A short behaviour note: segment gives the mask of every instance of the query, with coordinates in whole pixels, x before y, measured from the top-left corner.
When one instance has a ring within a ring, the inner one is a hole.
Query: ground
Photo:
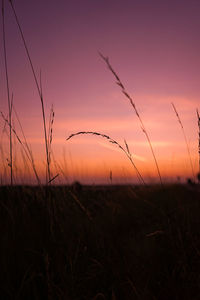
[[[164,299],[199,299],[200,291],[200,190],[198,185],[191,186],[187,185],[150,186],[146,187],[134,186],[76,186],[71,187],[63,186],[52,187],[8,186],[0,187],[0,295],[1,299],[64,299],[68,300],[83,299],[140,299],[145,300]]]

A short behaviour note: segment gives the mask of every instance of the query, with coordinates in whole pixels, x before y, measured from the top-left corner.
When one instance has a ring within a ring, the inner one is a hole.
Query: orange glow
[[[97,48],[110,57],[111,64],[132,97],[147,130],[156,156],[163,180],[177,180],[177,175],[184,179],[192,176],[191,167],[182,131],[170,102],[175,105],[183,123],[188,142],[195,174],[198,172],[198,131],[196,110],[199,106],[200,86],[199,88],[200,68],[199,52],[200,48],[199,35],[200,21],[198,13],[199,3],[193,5],[183,4],[181,10],[174,4],[173,9],[166,8],[166,2],[149,5],[147,1],[136,5],[134,1],[128,1],[127,6],[120,2],[114,10],[111,4],[101,4],[94,1],[88,8],[88,3],[80,3],[79,10],[73,2],[68,7],[64,0],[59,4],[53,3],[44,9],[38,9],[37,5],[43,7],[45,1],[34,0],[29,9],[22,0],[18,8],[38,78],[40,68],[42,72],[42,83],[47,125],[52,102],[54,106],[55,118],[53,124],[52,154],[51,164],[52,176],[59,175],[55,183],[67,183],[77,180],[86,183],[110,183],[110,170],[113,175],[112,183],[138,182],[135,170],[126,156],[118,147],[97,136],[77,136],[68,141],[65,141],[70,134],[81,131],[93,131],[108,135],[124,147],[124,139],[128,144],[133,160],[146,182],[159,181],[150,149],[138,119],[128,99],[123,95],[112,74],[97,53]],[[44,182],[45,178],[45,151],[41,104],[16,26],[6,3],[6,21],[10,92],[14,95],[13,102],[20,119],[27,140],[31,147],[38,173]],[[17,140],[13,134],[13,158],[15,182],[36,182],[31,165]],[[2,183],[9,182],[9,144],[8,139],[9,129],[1,117],[0,122],[0,174]],[[0,60],[1,73],[0,90],[0,109],[6,117],[8,113],[3,57],[1,53]],[[13,125],[23,143],[23,138],[20,127],[13,111]]]

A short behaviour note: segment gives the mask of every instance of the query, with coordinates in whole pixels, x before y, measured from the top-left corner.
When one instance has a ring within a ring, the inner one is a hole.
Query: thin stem
[[[4,4],[4,0],[2,0],[2,19],[3,37],[3,43],[4,55],[5,73],[6,77],[7,95],[8,104],[9,118],[9,122],[11,125],[12,121],[12,103],[10,97],[10,92],[9,81],[8,70],[7,57],[6,40],[5,23]],[[9,163],[10,171],[10,184],[13,185],[13,158],[12,139],[12,132],[11,127],[10,125],[9,136],[9,145],[10,159]]]
[[[172,102],[171,104],[177,117],[177,119],[180,125],[182,131],[186,146],[188,154],[190,164],[192,173],[194,180],[195,180],[194,168],[193,167],[191,156],[189,145],[187,139],[183,125],[179,115],[175,106]]]
[[[122,92],[129,101],[134,110],[136,115],[138,118],[141,125],[141,128],[146,137],[147,140],[154,160],[159,178],[161,185],[163,185],[160,171],[156,157],[154,151],[149,135],[140,116],[135,104],[133,101],[132,97],[129,95],[119,77],[111,65],[108,57],[106,57],[99,52],[100,57],[104,60],[107,65],[108,68],[114,76],[116,80],[116,84],[120,87]]]
[[[46,183],[47,185],[50,180],[50,167],[49,160],[48,147],[47,134],[46,123],[44,105],[43,94],[41,89],[40,88],[38,80],[36,74],[33,64],[27,45],[22,29],[12,1],[10,0],[9,1],[10,4],[15,17],[18,28],[23,42],[28,59],[30,64],[34,79],[37,89],[41,102],[42,113],[43,121],[44,132],[45,140],[46,157],[48,174],[48,180],[47,178]]]
[[[106,139],[111,143],[117,145],[126,155],[130,161],[132,165],[136,171],[138,177],[144,185],[146,185],[144,180],[143,178],[132,159],[130,152],[125,150],[119,143],[111,138],[107,135],[96,132],[86,131],[88,132],[82,131],[70,135],[66,140],[68,140],[75,136],[85,134],[89,134],[93,135],[100,136]],[[128,144],[126,143],[125,143],[126,145]]]
[[[197,110],[197,114],[198,126],[199,131],[198,134],[198,147],[199,161],[199,175],[200,173],[200,116],[197,108],[196,112]]]
[[[13,110],[15,114],[17,120],[21,130],[22,135],[24,139],[24,143],[23,144],[25,147],[28,153],[29,159],[32,165],[33,170],[35,174],[38,184],[41,185],[41,183],[38,175],[36,169],[34,160],[32,151],[29,145],[28,144],[26,137],[24,133],[23,128],[18,115],[16,111],[14,106],[13,105]]]
[[[34,172],[39,185],[41,184],[40,181],[40,180],[37,173],[34,162],[31,150],[29,148],[27,143],[26,145],[26,141],[24,146],[24,144],[20,138],[16,131],[13,127],[11,123],[10,123],[8,119],[6,119],[6,118],[2,112],[0,111],[1,116],[5,122],[9,127],[13,133],[16,137],[18,141],[22,147],[28,159],[31,163]]]

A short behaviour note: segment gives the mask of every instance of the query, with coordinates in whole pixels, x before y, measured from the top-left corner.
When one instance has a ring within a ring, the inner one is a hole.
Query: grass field
[[[21,26],[12,1],[8,1],[14,16],[31,69],[41,106],[41,115],[45,161],[43,165],[46,178],[42,180],[35,164],[34,155],[14,107],[9,78],[6,42],[6,29],[4,19],[4,1],[2,1],[2,30],[8,110],[7,114],[0,111],[3,123],[2,134],[6,132],[8,145],[6,154],[3,150],[3,146],[0,144],[2,166],[0,174],[1,179],[0,192],[0,299],[5,300],[33,299],[91,300],[109,299],[114,300],[128,299],[147,300],[196,300],[200,297],[200,178],[196,178],[197,169],[200,170],[200,122],[199,113],[197,108],[197,154],[199,162],[194,169],[189,140],[186,135],[180,116],[173,102],[173,109],[182,132],[186,148],[192,176],[188,183],[166,184],[162,177],[149,132],[149,128],[145,125],[134,101],[110,63],[108,58],[99,53],[126,99],[130,105],[144,135],[154,163],[158,184],[148,184],[136,166],[133,156],[125,139],[123,145],[103,132],[89,131],[80,131],[63,138],[63,143],[75,136],[85,134],[98,136],[117,147],[128,159],[135,171],[141,185],[113,185],[111,169],[109,185],[82,185],[77,182],[72,185],[54,185],[56,178],[65,173],[55,159],[51,148],[53,141],[54,110],[52,105],[48,121],[43,97],[41,73],[37,76]],[[16,143],[20,146],[23,164],[19,167],[19,173],[22,165],[35,177],[38,186],[16,185],[17,179],[16,157],[20,156],[16,149]],[[15,128],[15,121],[18,125],[19,133]]]
[[[0,188],[0,231],[0,263],[1,267],[0,278],[0,299],[139,299],[199,299],[200,289],[200,196],[199,186],[173,185],[165,186],[164,189],[158,186],[141,187],[123,186],[81,186],[77,185],[72,187],[60,186],[55,187],[5,186]]]

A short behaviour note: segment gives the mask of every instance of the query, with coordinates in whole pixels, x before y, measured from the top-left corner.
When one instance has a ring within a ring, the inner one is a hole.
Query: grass
[[[198,147],[199,161],[199,177],[200,175],[200,117],[198,109],[197,110],[197,115],[198,129],[199,130],[198,133]]]
[[[41,104],[42,114],[43,124],[44,136],[46,155],[46,161],[47,173],[46,184],[53,180],[51,180],[50,166],[49,157],[48,139],[47,132],[46,119],[44,107],[44,102],[42,88],[41,79],[41,75],[40,78],[40,83],[37,77],[35,69],[31,58],[27,44],[24,36],[23,31],[21,26],[13,3],[12,0],[9,0],[10,5],[14,15],[19,31],[28,59],[37,89]]]
[[[6,37],[5,24],[4,5],[4,0],[2,0],[2,22],[3,40],[3,48],[4,54],[5,72],[6,81],[7,95],[8,108],[9,122],[10,125],[9,130],[9,160],[8,165],[10,168],[10,184],[13,185],[13,154],[12,131],[11,127],[12,123],[12,114],[13,98],[13,96],[11,100],[10,93],[9,79],[8,70],[7,56],[6,43]]]
[[[71,186],[54,186],[50,184],[61,174],[65,176],[63,169],[56,160],[51,149],[53,137],[54,111],[51,107],[48,127],[44,107],[41,73],[38,80],[20,24],[12,1],[9,1],[26,51],[41,102],[46,158],[46,184],[42,185],[36,169],[32,151],[27,141],[18,115],[10,98],[10,92],[6,51],[6,39],[4,19],[4,10],[2,5],[5,68],[7,85],[8,107],[8,117],[1,112],[1,116],[5,124],[9,129],[8,137],[10,144],[10,186],[0,186],[0,262],[1,269],[0,276],[0,298],[5,300],[30,299],[96,300],[103,299],[119,300],[123,299],[152,300],[178,299],[192,300],[199,299],[200,291],[200,283],[199,279],[200,269],[200,191],[199,186],[193,182],[189,184],[163,185],[158,163],[148,134],[140,115],[133,100],[126,90],[119,77],[112,67],[108,59],[100,54],[117,81],[124,95],[128,99],[138,118],[153,156],[161,185],[153,185],[147,186],[131,155],[128,144],[124,139],[124,147],[109,136],[102,133],[91,131],[81,131],[70,135],[67,140],[79,135],[88,134],[103,138],[117,147],[125,154],[133,166],[140,181],[141,185],[131,186],[116,186],[112,184],[112,171],[110,171],[110,186],[83,186],[79,183],[75,183]],[[30,164],[37,180],[37,186],[13,185],[13,143],[15,139],[20,143],[24,159],[24,166]],[[181,120],[174,104],[172,104],[184,135],[190,161],[192,165],[189,147]],[[13,114],[18,122],[22,137],[16,131],[13,120]],[[55,163],[56,175],[51,174],[51,163]],[[6,160],[1,146],[0,147],[2,161]],[[198,126],[200,131],[199,113],[197,109]]]
[[[200,211],[199,190],[180,185],[173,185],[166,187],[165,192],[158,186],[145,187],[117,186],[84,186],[78,191],[66,186],[47,187],[54,205],[53,215],[47,208],[44,195],[39,188],[26,186],[0,187],[0,212],[1,218],[0,247],[0,262],[1,266],[0,293],[2,299],[149,299],[189,299],[198,299],[200,291],[199,275],[200,269],[200,222],[199,217]],[[72,194],[75,194],[84,209],[81,209],[78,203],[74,201]],[[53,231],[51,222],[53,217]],[[89,212],[89,218],[85,211]]]
[[[187,150],[188,154],[188,156],[191,168],[193,178],[195,181],[195,176],[194,169],[191,157],[189,145],[186,135],[183,124],[180,117],[174,104],[172,103],[171,102],[174,111],[176,115],[178,121],[180,125],[183,135]]]
[[[127,91],[124,85],[120,79],[118,75],[113,68],[110,63],[108,57],[106,57],[100,53],[99,53],[102,58],[105,62],[108,68],[114,76],[116,80],[117,85],[120,87],[122,92],[129,101],[131,105],[134,110],[136,115],[139,120],[141,127],[142,130],[145,135],[149,146],[155,163],[158,175],[161,185],[161,186],[163,185],[162,180],[162,179],[159,167],[155,153],[152,145],[151,140],[143,121],[136,106],[136,105],[133,100],[129,93]]]
[[[26,139],[24,132],[17,114],[15,110],[16,109],[14,109],[18,123],[19,123],[20,127],[24,140],[23,142],[12,125],[9,121],[0,110],[0,114],[2,118],[5,122],[5,124],[7,124],[9,128],[13,133],[17,140],[21,146],[26,156],[26,157],[31,164],[32,167],[37,181],[38,186],[39,185],[41,185],[41,182],[36,169],[34,160],[33,156],[32,151]],[[12,183],[11,184],[12,186]]]
[[[135,170],[138,177],[141,182],[141,183],[145,185],[145,182],[143,178],[135,164],[132,158],[132,156],[129,150],[128,144],[127,144],[126,140],[124,140],[126,149],[123,147],[116,141],[111,138],[107,135],[101,133],[95,132],[86,132],[82,131],[70,135],[67,139],[68,140],[75,136],[80,135],[88,134],[92,135],[99,136],[106,139],[112,144],[114,144],[118,146],[122,152],[124,152],[126,156],[127,156]]]

